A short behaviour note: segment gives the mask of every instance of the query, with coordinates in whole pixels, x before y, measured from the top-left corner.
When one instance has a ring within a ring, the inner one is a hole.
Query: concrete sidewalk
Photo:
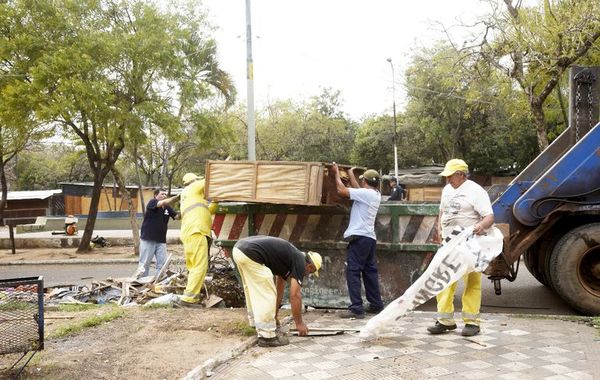
[[[83,234],[83,230],[79,230],[77,234],[73,236],[61,235],[53,235],[51,231],[31,232],[15,234],[15,245],[17,249],[38,248],[73,248],[77,247]],[[94,230],[93,237],[99,235],[107,239],[112,246],[124,246],[133,245],[132,230]],[[11,249],[11,245],[8,228],[0,228],[0,249]],[[169,229],[167,232],[167,244],[177,244],[181,243],[179,239],[180,233],[180,229]]]
[[[484,379],[489,378],[512,379],[545,379],[550,380],[573,379],[583,380],[600,378],[600,337],[596,329],[583,323],[540,316],[530,317],[520,317],[503,314],[482,314],[482,334],[469,338],[461,337],[460,329],[441,335],[429,335],[425,328],[433,324],[435,314],[431,312],[413,312],[397,321],[391,332],[373,342],[363,342],[356,332],[333,336],[311,337],[290,337],[290,345],[277,348],[252,347],[239,357],[215,369],[211,379],[379,379]],[[361,328],[367,320],[346,320],[338,318],[335,313],[324,313],[317,311],[306,314],[309,327],[346,328]]]

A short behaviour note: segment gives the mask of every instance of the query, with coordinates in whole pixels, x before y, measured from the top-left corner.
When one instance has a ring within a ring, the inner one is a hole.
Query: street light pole
[[[247,112],[248,134],[248,160],[252,161],[256,160],[255,149],[255,123],[254,100],[253,68],[252,47],[251,20],[251,7],[250,0],[246,0],[246,32],[247,54]]]
[[[396,115],[395,92],[395,81],[394,68],[391,57],[386,59],[390,64],[392,75],[392,79],[393,101],[393,141],[394,163],[394,171],[396,179],[398,178],[398,167],[397,144],[397,122]]]

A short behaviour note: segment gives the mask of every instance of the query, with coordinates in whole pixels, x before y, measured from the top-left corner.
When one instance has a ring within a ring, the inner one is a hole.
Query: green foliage
[[[87,249],[95,220],[101,185],[105,177],[115,166],[123,150],[129,145],[143,144],[153,137],[147,133],[156,128],[172,139],[180,138],[189,130],[199,131],[205,120],[201,117],[204,105],[202,101],[222,97],[226,106],[233,101],[235,91],[229,75],[220,69],[216,56],[216,43],[204,33],[208,28],[204,14],[196,11],[192,4],[163,11],[151,3],[139,0],[81,0],[13,0],[2,6],[12,17],[2,19],[0,30],[8,30],[9,45],[1,53],[10,57],[26,56],[28,65],[25,80],[18,81],[11,89],[7,103],[20,105],[19,99],[24,98],[34,111],[36,121],[59,127],[82,143],[95,185],[88,220],[79,248]]]
[[[18,174],[16,188],[20,190],[34,190],[55,189],[59,188],[58,182],[83,182],[92,181],[92,179],[85,155],[85,151],[80,148],[62,144],[41,144],[27,149],[19,154],[16,169]]]
[[[327,89],[320,94],[312,98],[309,102],[297,103],[290,100],[279,101],[256,113],[256,155],[258,160],[287,161],[306,161],[327,162],[336,161],[342,163],[349,162],[356,127],[355,123],[347,119],[340,110],[341,101],[338,92]],[[235,159],[247,159],[247,131],[245,111],[239,108],[225,118],[228,125],[232,125],[237,137],[227,145],[226,154],[222,152],[214,152],[218,155],[228,155]]]
[[[600,36],[600,3],[596,0],[575,1],[563,0],[543,0],[531,6],[523,6],[521,2],[505,1],[506,9],[499,12],[492,12],[485,24],[494,30],[494,38],[479,45],[472,49],[520,88],[527,98],[540,150],[547,146],[549,137],[555,137],[567,123],[564,107],[562,104],[560,84],[564,80],[571,65],[584,62],[594,55]],[[551,100],[551,96],[556,96],[556,101]],[[553,128],[558,125],[557,131]]]
[[[503,171],[522,168],[529,163],[535,155],[535,137],[532,130],[525,127],[530,123],[527,113],[522,108],[521,96],[515,92],[510,83],[485,62],[446,45],[440,45],[430,49],[424,49],[413,58],[413,63],[406,73],[406,80],[409,99],[404,117],[405,123],[418,131],[412,139],[408,139],[409,145],[401,145],[399,151],[406,150],[415,152],[414,162],[419,163],[443,163],[452,158],[462,158],[469,162],[474,171],[484,174],[497,174]],[[417,152],[413,147],[417,144],[421,146]]]

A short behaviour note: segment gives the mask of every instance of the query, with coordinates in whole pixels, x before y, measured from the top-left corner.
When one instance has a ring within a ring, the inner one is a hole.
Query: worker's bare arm
[[[290,301],[293,319],[294,319],[299,336],[304,336],[308,335],[308,327],[304,323],[302,317],[302,301],[301,286],[296,279],[292,278],[290,281]]]

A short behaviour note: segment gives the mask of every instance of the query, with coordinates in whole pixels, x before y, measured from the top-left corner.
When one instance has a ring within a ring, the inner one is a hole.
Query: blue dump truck
[[[502,279],[515,280],[521,256],[529,271],[543,284],[551,288],[575,309],[584,314],[600,315],[600,125],[598,121],[598,103],[600,88],[596,79],[600,72],[599,68],[584,68],[574,67],[571,71],[571,126],[546,149],[507,186],[490,190],[497,225],[504,233],[503,253],[495,259],[486,272],[500,295]],[[228,251],[241,237],[258,234],[276,236],[289,240],[302,250],[320,251],[324,259],[320,277],[302,289],[305,304],[320,307],[346,307],[348,302],[345,274],[345,243],[341,237],[348,223],[349,213],[347,208],[335,205],[305,206],[225,202],[220,205],[213,227],[217,237],[215,243]],[[438,247],[434,241],[439,204],[387,203],[383,201],[376,220],[377,251],[383,299],[388,302],[400,296],[426,269]]]
[[[570,127],[565,131],[504,189],[493,203],[495,218],[505,237],[503,251],[486,273],[495,282],[496,292],[500,293],[500,278],[514,280],[516,275],[514,263],[522,256],[526,266],[536,279],[553,290],[571,306],[583,314],[600,315],[600,125],[598,121],[598,104],[600,97],[600,86],[598,80],[599,68],[573,67],[570,72],[571,92]]]

